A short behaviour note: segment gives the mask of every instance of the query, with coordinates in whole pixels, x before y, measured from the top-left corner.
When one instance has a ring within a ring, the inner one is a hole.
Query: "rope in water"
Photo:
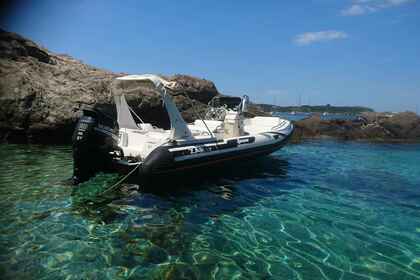
[[[132,174],[140,167],[141,163],[139,163],[126,175],[121,179],[113,185],[105,190],[105,191],[100,194],[101,195],[103,195],[113,190],[119,186],[122,183]]]
[[[142,163],[143,162],[139,163],[126,175],[116,183],[110,187],[103,192],[99,194],[101,195],[105,194],[113,190],[117,187],[124,181],[139,168]],[[172,140],[168,140],[160,144],[158,147],[162,146],[170,142]]]

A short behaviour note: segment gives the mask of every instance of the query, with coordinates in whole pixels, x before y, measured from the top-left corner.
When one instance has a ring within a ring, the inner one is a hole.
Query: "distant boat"
[[[195,170],[201,167],[208,167],[225,162],[233,162],[262,155],[270,154],[285,145],[294,131],[294,127],[290,121],[275,117],[260,117],[246,118],[244,113],[247,111],[248,97],[217,97],[209,103],[210,107],[206,114],[205,119],[197,119],[191,124],[186,123],[167,92],[177,88],[176,82],[171,82],[154,75],[130,75],[116,79],[114,97],[117,110],[117,117],[116,121],[96,110],[84,110],[83,116],[80,118],[73,136],[74,182],[79,183],[85,181],[98,172],[112,172],[116,171],[126,175],[136,176],[140,180],[180,174],[184,175],[186,170]],[[159,91],[170,120],[171,129],[165,130],[143,122],[128,105],[125,98],[124,90],[144,87],[146,85],[152,85]],[[137,117],[139,122],[134,121],[133,115]]]

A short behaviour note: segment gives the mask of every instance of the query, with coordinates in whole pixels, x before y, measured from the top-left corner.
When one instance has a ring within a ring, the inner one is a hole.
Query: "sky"
[[[203,1],[197,0],[159,1],[98,1],[92,0],[56,1],[52,0],[26,1],[15,0],[1,9],[0,28],[21,34],[54,52],[68,54],[89,64],[113,71],[133,74],[152,73],[169,75],[176,74],[188,74],[213,81],[220,92],[233,95],[248,94],[253,102],[278,104],[283,106],[303,104],[357,105],[368,106],[378,111],[420,111],[420,0],[359,0],[255,1],[237,0]]]

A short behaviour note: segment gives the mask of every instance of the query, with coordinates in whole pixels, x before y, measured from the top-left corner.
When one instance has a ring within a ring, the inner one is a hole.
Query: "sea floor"
[[[219,170],[210,169],[208,175],[183,182],[176,181],[150,187],[146,190],[139,184],[124,184],[121,189],[103,194],[104,190],[119,179],[116,174],[101,174],[76,188],[65,182],[72,174],[71,147],[64,146],[0,145],[0,279],[7,279],[420,279],[420,144],[376,144],[349,142],[312,141],[296,145],[290,145],[268,157]]]

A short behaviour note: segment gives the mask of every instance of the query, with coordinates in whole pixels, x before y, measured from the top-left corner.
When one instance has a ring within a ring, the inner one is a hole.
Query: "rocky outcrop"
[[[114,78],[125,73],[115,73],[87,65],[69,56],[55,54],[16,34],[0,30],[0,141],[44,143],[69,143],[76,122],[84,106],[91,106],[100,108],[111,114],[115,114],[111,90],[112,82]],[[296,123],[295,140],[310,138],[333,138],[354,140],[359,139],[392,141],[396,140],[407,141],[420,141],[420,118],[414,113],[401,113],[393,116],[369,112],[364,115],[366,121],[361,122],[343,121],[325,121],[316,116]],[[166,76],[167,79],[177,81],[180,86],[174,93],[173,99],[187,121],[192,121],[195,115],[203,113],[209,100],[220,93],[211,81],[183,75]],[[165,128],[169,127],[169,121],[156,91],[151,88],[144,88],[141,93],[135,92],[126,96],[131,107],[146,121]],[[249,116],[266,114],[260,106],[251,103],[249,110]]]
[[[41,62],[48,63],[53,63],[47,50],[40,47],[33,42],[22,37],[17,34],[4,31],[0,29],[0,58],[13,59],[18,59],[22,57],[31,57],[36,59]]]
[[[83,106],[89,106],[100,107],[112,114],[114,112],[113,99],[111,92],[111,81],[124,73],[115,73],[87,65],[67,55],[54,54],[31,41],[16,34],[0,30],[0,137],[2,141],[17,142],[54,143],[68,143]],[[179,82],[181,86],[180,90],[186,93],[190,98],[180,95],[175,96],[174,99],[186,120],[191,122],[194,111],[202,111],[208,101],[213,97],[219,94],[214,84],[209,81],[184,75],[175,75],[167,78]],[[157,92],[151,88],[127,97],[128,103],[146,121],[150,121],[156,125],[167,127],[169,123]]]
[[[407,142],[416,141],[420,141],[420,117],[411,112],[400,113],[392,115],[388,115],[381,113],[372,113],[364,114],[364,120],[355,121],[341,120],[322,120],[319,115],[314,115],[307,119],[295,122],[296,130],[293,137],[293,141],[299,141],[303,139],[308,139],[331,138],[345,140],[358,140],[381,141],[402,141]]]
[[[392,137],[400,139],[420,139],[420,117],[412,112],[404,112],[402,113],[396,114],[392,116],[379,121],[379,125],[383,127]]]

